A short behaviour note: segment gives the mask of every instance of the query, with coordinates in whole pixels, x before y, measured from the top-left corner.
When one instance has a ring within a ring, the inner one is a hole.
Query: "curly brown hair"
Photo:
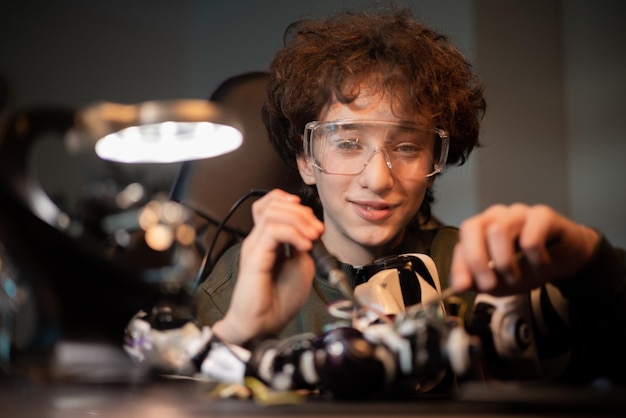
[[[346,12],[324,19],[309,19],[297,21],[288,26],[284,35],[284,47],[275,56],[270,66],[270,79],[262,114],[271,142],[285,161],[293,168],[297,168],[296,157],[303,153],[302,135],[306,123],[317,119],[325,106],[335,99],[348,104],[359,95],[355,88],[364,80],[376,80],[379,91],[393,96],[395,104],[402,106],[403,111],[428,118],[433,127],[445,129],[451,138],[447,164],[463,164],[474,147],[479,145],[479,125],[486,109],[482,84],[471,65],[449,38],[416,21],[409,9],[391,9],[386,11]],[[321,218],[321,208],[316,188],[302,184],[301,194],[304,202],[312,206]],[[430,219],[430,206],[434,199],[430,188],[419,211],[422,219]]]

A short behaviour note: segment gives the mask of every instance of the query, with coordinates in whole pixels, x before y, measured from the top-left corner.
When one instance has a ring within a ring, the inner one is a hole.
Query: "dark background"
[[[503,2],[496,0],[419,0],[395,2],[410,6],[418,17],[455,39],[483,76],[487,89],[488,109],[483,131],[484,148],[476,152],[465,167],[449,169],[437,182],[435,214],[452,225],[496,202],[545,203],[580,221],[602,229],[614,243],[626,247],[625,194],[626,169],[622,159],[626,152],[626,143],[622,127],[626,105],[626,3],[619,0],[515,0]],[[37,104],[58,104],[81,106],[103,100],[129,103],[168,98],[206,98],[222,80],[241,72],[266,69],[274,52],[281,46],[283,29],[291,21],[301,17],[326,14],[344,8],[358,9],[381,1],[231,0],[227,2],[192,0],[120,0],[94,1],[68,0],[46,1],[26,0],[3,3],[0,7],[0,69],[9,89],[4,107],[6,111]],[[113,167],[89,155],[69,155],[55,143],[42,143],[36,154],[36,168],[48,192],[69,202],[94,180],[115,174],[147,183],[153,189],[168,189],[178,166],[142,167]]]

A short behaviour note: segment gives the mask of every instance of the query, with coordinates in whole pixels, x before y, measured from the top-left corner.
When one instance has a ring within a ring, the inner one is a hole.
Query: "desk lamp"
[[[124,329],[129,319],[140,309],[150,309],[163,298],[163,289],[154,286],[144,270],[128,262],[130,257],[118,257],[101,243],[103,236],[86,233],[84,224],[65,213],[47,195],[29,168],[33,147],[41,138],[54,136],[64,141],[69,150],[94,147],[97,155],[106,160],[124,163],[169,163],[216,156],[232,151],[241,145],[243,136],[241,125],[227,108],[213,102],[201,100],[169,100],[134,104],[98,103],[80,109],[48,106],[29,108],[4,117],[0,125],[0,248],[2,289],[14,288],[31,297],[18,300],[0,290],[0,356],[6,356],[7,338],[16,334],[10,329],[24,304],[38,319],[25,330],[19,330],[23,337],[17,343],[29,353],[50,350],[61,335],[67,338],[95,338],[121,345]],[[128,214],[108,212],[97,221],[107,233],[128,223]],[[136,208],[131,214],[136,220],[144,210]],[[11,274],[7,273],[6,266],[12,266]]]

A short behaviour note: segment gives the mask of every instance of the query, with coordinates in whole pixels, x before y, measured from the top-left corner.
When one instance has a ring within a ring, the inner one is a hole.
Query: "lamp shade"
[[[78,118],[82,126],[96,142],[95,149],[99,157],[108,160],[125,163],[169,163],[214,157],[236,150],[243,141],[243,130],[239,121],[224,106],[203,100],[171,100],[169,101],[151,101],[130,105],[105,102],[92,105],[82,110]]]

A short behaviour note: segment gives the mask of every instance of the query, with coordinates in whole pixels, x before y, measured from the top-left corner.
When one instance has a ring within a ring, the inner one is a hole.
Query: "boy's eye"
[[[421,147],[413,143],[403,143],[396,145],[394,148],[394,152],[405,154],[414,154],[418,153],[421,149]]]
[[[338,138],[333,140],[333,147],[339,150],[347,151],[356,150],[360,149],[361,147],[357,138]]]

